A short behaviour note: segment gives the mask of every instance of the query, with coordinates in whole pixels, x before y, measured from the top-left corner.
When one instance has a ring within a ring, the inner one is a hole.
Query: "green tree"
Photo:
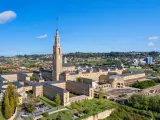
[[[63,112],[59,112],[56,118],[56,120],[72,120],[73,118],[72,117],[72,113],[69,111],[61,111]]]
[[[11,117],[11,112],[10,108],[8,95],[8,91],[5,92],[4,101],[4,105],[3,103],[4,111],[4,117],[7,119]]]
[[[11,116],[14,112],[16,107],[17,107],[18,101],[18,94],[16,86],[15,86],[10,83],[9,83],[7,88],[6,89],[4,100],[3,104],[4,110],[4,115],[7,120],[10,116],[11,118]]]
[[[11,114],[13,114],[15,109],[15,105],[13,97],[10,97],[10,102],[9,100],[10,104],[10,110]]]
[[[58,107],[61,103],[60,95],[58,93],[56,96],[55,103],[57,107],[58,110]]]
[[[160,102],[160,96],[156,96],[152,97],[149,97],[149,108],[152,112],[153,111],[160,113],[160,104],[159,106]]]
[[[42,114],[44,116],[42,117],[48,118],[49,117],[49,113],[47,112],[46,112]]]
[[[101,88],[100,87],[99,94],[99,104],[102,104],[104,99],[103,100],[104,96],[104,90]]]
[[[148,98],[144,95],[133,95],[130,100],[133,107],[138,108],[136,109],[140,109],[147,110],[148,108],[149,103],[148,102]]]
[[[16,86],[15,86],[10,83],[9,83],[7,88],[6,91],[8,91],[8,96],[9,98],[13,97],[14,103],[14,107],[17,107],[18,102],[19,102],[17,89]]]
[[[30,79],[32,81],[38,80],[39,76],[31,76]]]
[[[80,77],[79,77],[75,79],[77,80],[75,81],[83,83],[83,79]]]
[[[27,106],[27,110],[29,113],[33,113],[35,109],[36,105],[33,101],[29,101],[26,106]]]
[[[18,94],[17,89],[14,94],[14,98],[13,96],[14,100],[15,106],[16,108],[19,102]]]

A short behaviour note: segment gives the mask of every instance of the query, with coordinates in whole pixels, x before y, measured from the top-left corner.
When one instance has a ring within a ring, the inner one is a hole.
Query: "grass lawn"
[[[144,70],[139,68],[127,68],[126,71],[139,72],[144,72]]]
[[[2,111],[2,102],[0,102],[0,120],[6,120],[3,115],[1,109]]]
[[[42,99],[49,103],[53,105],[55,105],[55,102],[54,101],[47,98],[43,96],[43,97],[40,98]]]
[[[72,120],[72,114],[70,110],[67,110],[63,111],[49,115],[49,117],[45,118],[46,117],[42,117],[41,120],[49,120],[47,119],[52,120]]]
[[[45,100],[40,99],[40,102],[44,104],[46,106],[50,108],[53,108],[53,106],[44,101]]]
[[[69,97],[72,98],[72,97],[76,97],[77,95],[70,93],[69,92]]]
[[[6,120],[2,114],[0,111],[0,120]]]
[[[55,103],[51,100],[45,97],[41,97],[40,99],[40,103],[41,102],[50,108],[51,108],[55,107]]]
[[[117,106],[117,104],[111,101],[105,99],[102,101],[101,101],[98,99],[94,99],[90,100],[85,100],[84,102],[72,103],[71,106],[73,115],[74,114],[83,114],[84,116],[79,119],[85,118],[89,116],[97,114],[106,110],[113,109],[111,108],[116,108]]]

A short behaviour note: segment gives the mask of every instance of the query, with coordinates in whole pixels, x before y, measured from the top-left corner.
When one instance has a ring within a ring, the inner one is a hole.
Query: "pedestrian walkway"
[[[68,108],[64,108],[62,109],[50,112],[49,115],[59,112],[67,110],[70,110]],[[33,119],[35,120],[39,119],[43,117],[42,115],[38,116]]]

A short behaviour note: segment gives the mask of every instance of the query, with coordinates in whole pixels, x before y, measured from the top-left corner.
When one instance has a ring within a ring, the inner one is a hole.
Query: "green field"
[[[44,117],[40,119],[42,120],[72,120],[72,114],[70,110],[66,110],[64,111],[63,111],[49,115],[50,116],[46,118]]]
[[[0,113],[0,120],[5,120],[5,119],[1,112]]]
[[[56,106],[54,102],[54,101],[51,100],[45,97],[41,97],[40,100],[41,102],[50,108],[52,108]]]
[[[72,98],[72,97],[76,97],[76,95],[71,93],[69,93],[69,97]]]
[[[144,72],[144,70],[139,68],[127,68],[126,71],[137,72]]]
[[[5,119],[2,113],[2,102],[0,102],[0,120],[5,120]]]

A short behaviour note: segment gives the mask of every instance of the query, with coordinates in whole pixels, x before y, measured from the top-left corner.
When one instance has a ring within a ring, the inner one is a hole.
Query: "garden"
[[[78,119],[86,118],[86,117],[94,115],[104,111],[107,110],[114,108],[118,107],[117,106],[117,104],[111,101],[104,99],[103,100],[97,99],[95,99],[95,98],[91,100],[87,100],[83,102],[72,103],[71,105],[72,111],[73,114],[81,118]]]

